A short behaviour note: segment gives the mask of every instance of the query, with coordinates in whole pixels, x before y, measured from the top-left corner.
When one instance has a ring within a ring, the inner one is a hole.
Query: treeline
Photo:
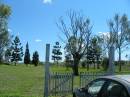
[[[9,6],[5,4],[0,4],[0,63],[14,63],[16,65],[19,61],[23,61],[24,61],[24,62],[26,65],[31,64],[35,64],[33,65],[37,66],[39,62],[39,55],[37,51],[34,52],[32,57],[32,61],[30,58],[29,46],[27,42],[26,47],[25,54],[23,51],[23,47],[18,36],[15,36],[15,37],[12,35],[10,35],[8,27],[8,21],[9,17],[11,14],[11,10],[10,6]],[[24,60],[23,60],[23,56],[24,56]]]
[[[15,66],[20,60],[22,62],[23,61],[25,65],[26,63],[27,67],[29,64],[34,64],[36,67],[39,63],[39,55],[37,51],[34,52],[32,58],[32,59],[31,61],[29,47],[28,41],[26,45],[25,54],[23,51],[23,47],[18,36],[16,36],[9,46],[5,48],[7,49],[3,52],[5,52],[3,60],[4,63],[10,64],[14,63]],[[2,63],[2,60],[1,61]]]

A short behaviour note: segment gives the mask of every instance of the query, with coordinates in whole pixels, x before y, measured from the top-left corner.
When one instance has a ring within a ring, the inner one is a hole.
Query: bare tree
[[[78,66],[80,61],[86,54],[88,47],[88,46],[90,43],[90,39],[92,31],[92,26],[90,24],[90,20],[79,13],[72,11],[70,11],[68,15],[70,22],[68,27],[67,25],[63,18],[60,18],[60,20],[58,24],[58,28],[63,32],[66,38],[66,42],[65,40],[66,45],[65,50],[71,54],[73,58],[73,69],[74,75],[78,75]]]
[[[127,39],[127,35],[129,27],[127,15],[123,14],[125,15],[119,16],[117,13],[114,17],[114,19],[109,21],[110,36],[113,36],[111,37],[110,38],[110,42],[109,40],[110,44],[111,44],[111,43],[115,45],[118,51],[119,57],[119,71],[121,71],[121,62],[120,64],[121,60],[122,49],[124,49],[128,44]]]

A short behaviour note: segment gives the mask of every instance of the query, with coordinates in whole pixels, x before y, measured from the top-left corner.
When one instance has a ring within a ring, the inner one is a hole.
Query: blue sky
[[[45,57],[45,44],[50,42],[51,46],[56,42],[54,41],[59,41],[58,35],[62,36],[62,35],[56,25],[56,21],[57,23],[60,16],[61,17],[62,16],[66,18],[66,15],[67,11],[71,10],[75,10],[80,12],[87,17],[90,18],[91,21],[94,27],[93,26],[93,31],[94,33],[103,32],[108,32],[109,30],[107,26],[107,21],[113,17],[115,13],[119,13],[121,15],[125,13],[127,14],[130,19],[130,0],[2,0],[7,4],[9,4],[12,8],[12,14],[9,20],[9,30],[10,28],[12,34],[16,35],[20,35],[19,36],[24,47],[25,48],[26,43],[28,40],[31,54],[36,50],[39,52],[41,62],[42,61],[44,61]]]

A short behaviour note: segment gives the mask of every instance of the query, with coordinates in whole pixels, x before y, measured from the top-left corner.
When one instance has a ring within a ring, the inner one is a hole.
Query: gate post
[[[44,97],[48,97],[49,95],[49,86],[48,88],[49,82],[48,84],[49,80],[49,64],[50,66],[49,62],[50,50],[50,44],[46,44],[46,50],[45,63],[45,77],[44,90]]]
[[[113,45],[111,47],[110,45],[109,52],[109,64],[108,73],[111,75],[113,75],[115,70],[114,62],[115,58],[115,49]]]

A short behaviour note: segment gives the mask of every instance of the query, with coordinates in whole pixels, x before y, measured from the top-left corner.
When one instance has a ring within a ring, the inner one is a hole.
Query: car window
[[[113,82],[115,81],[111,82],[110,82],[109,86],[107,88],[107,93],[106,97],[129,97],[125,88],[125,87],[117,82]]]
[[[100,91],[105,82],[105,80],[97,80],[93,82],[88,86],[88,93],[92,95],[97,95]]]

